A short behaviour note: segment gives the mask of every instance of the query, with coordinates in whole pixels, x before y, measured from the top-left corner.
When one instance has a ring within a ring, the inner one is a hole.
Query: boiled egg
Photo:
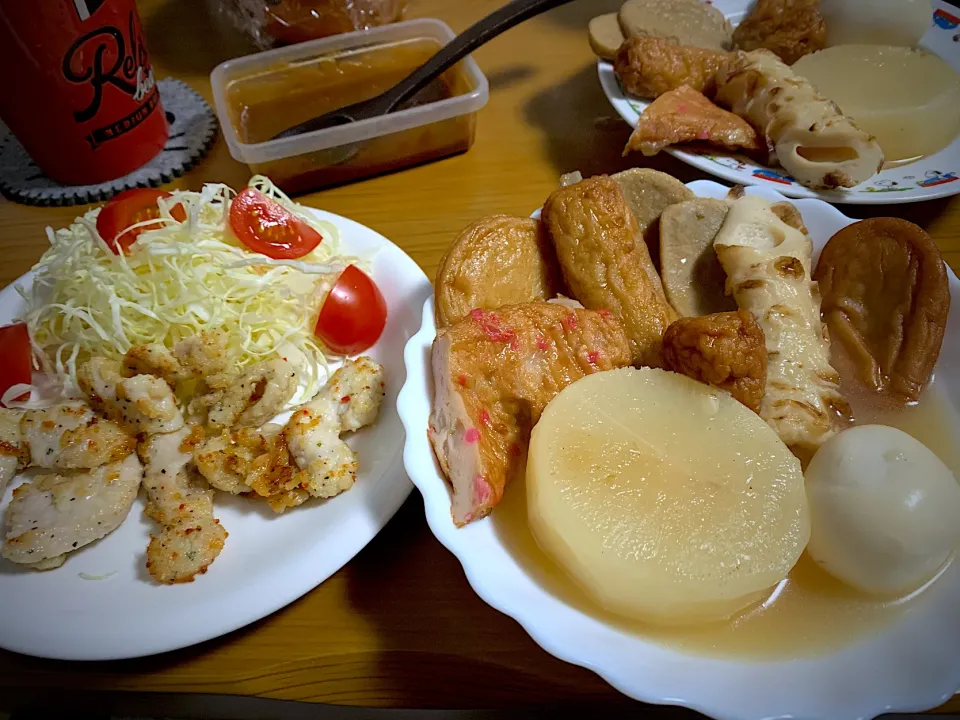
[[[811,535],[807,550],[812,559],[833,576],[854,587],[871,594],[892,595],[913,591],[928,581],[944,566],[960,543],[960,486],[948,467],[927,447],[903,431],[878,424],[851,428],[824,442],[804,473],[811,520]]]

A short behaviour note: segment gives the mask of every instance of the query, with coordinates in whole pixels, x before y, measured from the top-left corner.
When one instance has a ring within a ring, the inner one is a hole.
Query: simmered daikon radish
[[[919,42],[930,26],[933,9],[931,0],[869,0],[863,3],[852,0],[820,0],[820,10],[825,20],[828,47],[853,44],[875,44],[913,47]]]
[[[793,65],[793,70],[810,81],[820,94],[836,102],[846,116],[851,117],[865,131],[876,137],[888,162],[924,156],[940,150],[952,141],[960,130],[960,74],[934,54],[909,48],[877,45],[850,45],[829,48],[802,58]]]
[[[530,527],[539,545],[594,599],[608,611],[654,623],[682,624],[724,619],[764,597],[788,573],[801,555],[809,536],[809,521],[800,464],[768,425],[726,393],[672,372],[647,368],[600,372],[569,385],[549,404],[532,433],[526,476]]]

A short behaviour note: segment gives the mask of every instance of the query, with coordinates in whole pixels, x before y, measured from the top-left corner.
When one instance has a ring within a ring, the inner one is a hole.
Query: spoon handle
[[[432,80],[467,55],[493,38],[520,23],[553,8],[566,4],[572,0],[513,0],[477,22],[446,45],[429,60],[382,96],[381,113],[389,113],[398,105],[412,97]]]

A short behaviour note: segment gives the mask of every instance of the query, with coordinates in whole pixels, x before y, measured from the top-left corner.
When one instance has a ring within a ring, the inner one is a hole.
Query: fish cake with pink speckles
[[[587,375],[628,365],[631,359],[630,346],[623,326],[610,312],[573,309],[557,303],[533,302],[490,310],[475,309],[465,319],[439,331],[432,349],[432,369],[435,393],[428,434],[442,470],[453,490],[452,518],[459,527],[488,514],[499,503],[507,483],[523,472],[531,429],[550,400],[567,385]]]

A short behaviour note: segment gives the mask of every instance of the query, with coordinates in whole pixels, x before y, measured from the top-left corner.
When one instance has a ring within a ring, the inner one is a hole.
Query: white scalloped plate
[[[936,153],[911,163],[883,170],[868,181],[848,190],[828,191],[815,191],[798,184],[780,168],[769,168],[741,155],[709,150],[702,152],[669,147],[666,151],[684,162],[713,175],[737,184],[750,185],[768,185],[784,195],[797,198],[818,198],[831,203],[844,204],[890,204],[915,202],[951,196],[960,193],[960,135],[950,145]],[[921,46],[936,54],[960,73],[960,9],[939,0],[933,0],[934,12],[930,28],[921,42]],[[625,95],[610,62],[598,60],[598,75],[604,92],[616,111],[631,127],[635,127],[640,115],[649,103]],[[753,0],[713,0],[712,4],[736,25],[745,16]]]
[[[428,353],[436,333],[432,298],[423,307],[423,326],[405,347],[407,381],[400,394],[397,408],[406,431],[404,462],[407,472],[423,496],[428,523],[435,536],[460,560],[470,584],[486,603],[517,620],[537,643],[555,657],[593,670],[621,692],[641,701],[686,706],[714,717],[733,720],[755,720],[792,717],[843,720],[872,717],[888,711],[919,711],[940,705],[960,687],[960,563],[954,562],[943,575],[897,622],[839,651],[812,657],[757,661],[699,656],[666,647],[597,619],[555,596],[533,578],[496,531],[491,516],[458,530],[450,514],[451,497],[426,436],[433,391]],[[952,312],[937,369],[938,384],[955,408],[960,406],[960,313]],[[818,252],[834,233],[854,221],[820,200],[796,200]],[[724,198],[729,188],[710,181],[696,181],[688,185],[698,196]],[[746,191],[777,201],[785,198],[768,188],[751,187]],[[949,272],[953,304],[960,303],[960,281]]]
[[[348,439],[360,457],[360,468],[355,486],[348,492],[324,502],[316,500],[278,516],[264,504],[218,493],[214,510],[229,533],[224,549],[208,572],[187,585],[157,586],[145,571],[145,550],[154,524],[143,516],[143,497],[138,498],[123,524],[107,537],[72,554],[61,568],[43,573],[26,570],[0,559],[0,647],[22,653],[65,660],[111,660],[154,654],[192,645],[224,634],[265,617],[313,589],[335,573],[375,537],[413,489],[402,468],[403,429],[395,408],[397,395],[406,375],[399,356],[419,325],[419,309],[431,293],[430,283],[418,265],[394,244],[369,228],[331,213],[313,210],[318,217],[338,226],[346,253],[373,258],[371,273],[387,301],[388,319],[383,335],[368,353],[386,368],[386,393],[378,422]],[[30,272],[0,292],[0,325],[20,315],[23,303],[14,286],[32,283]],[[15,480],[0,499],[0,516],[10,500]]]

